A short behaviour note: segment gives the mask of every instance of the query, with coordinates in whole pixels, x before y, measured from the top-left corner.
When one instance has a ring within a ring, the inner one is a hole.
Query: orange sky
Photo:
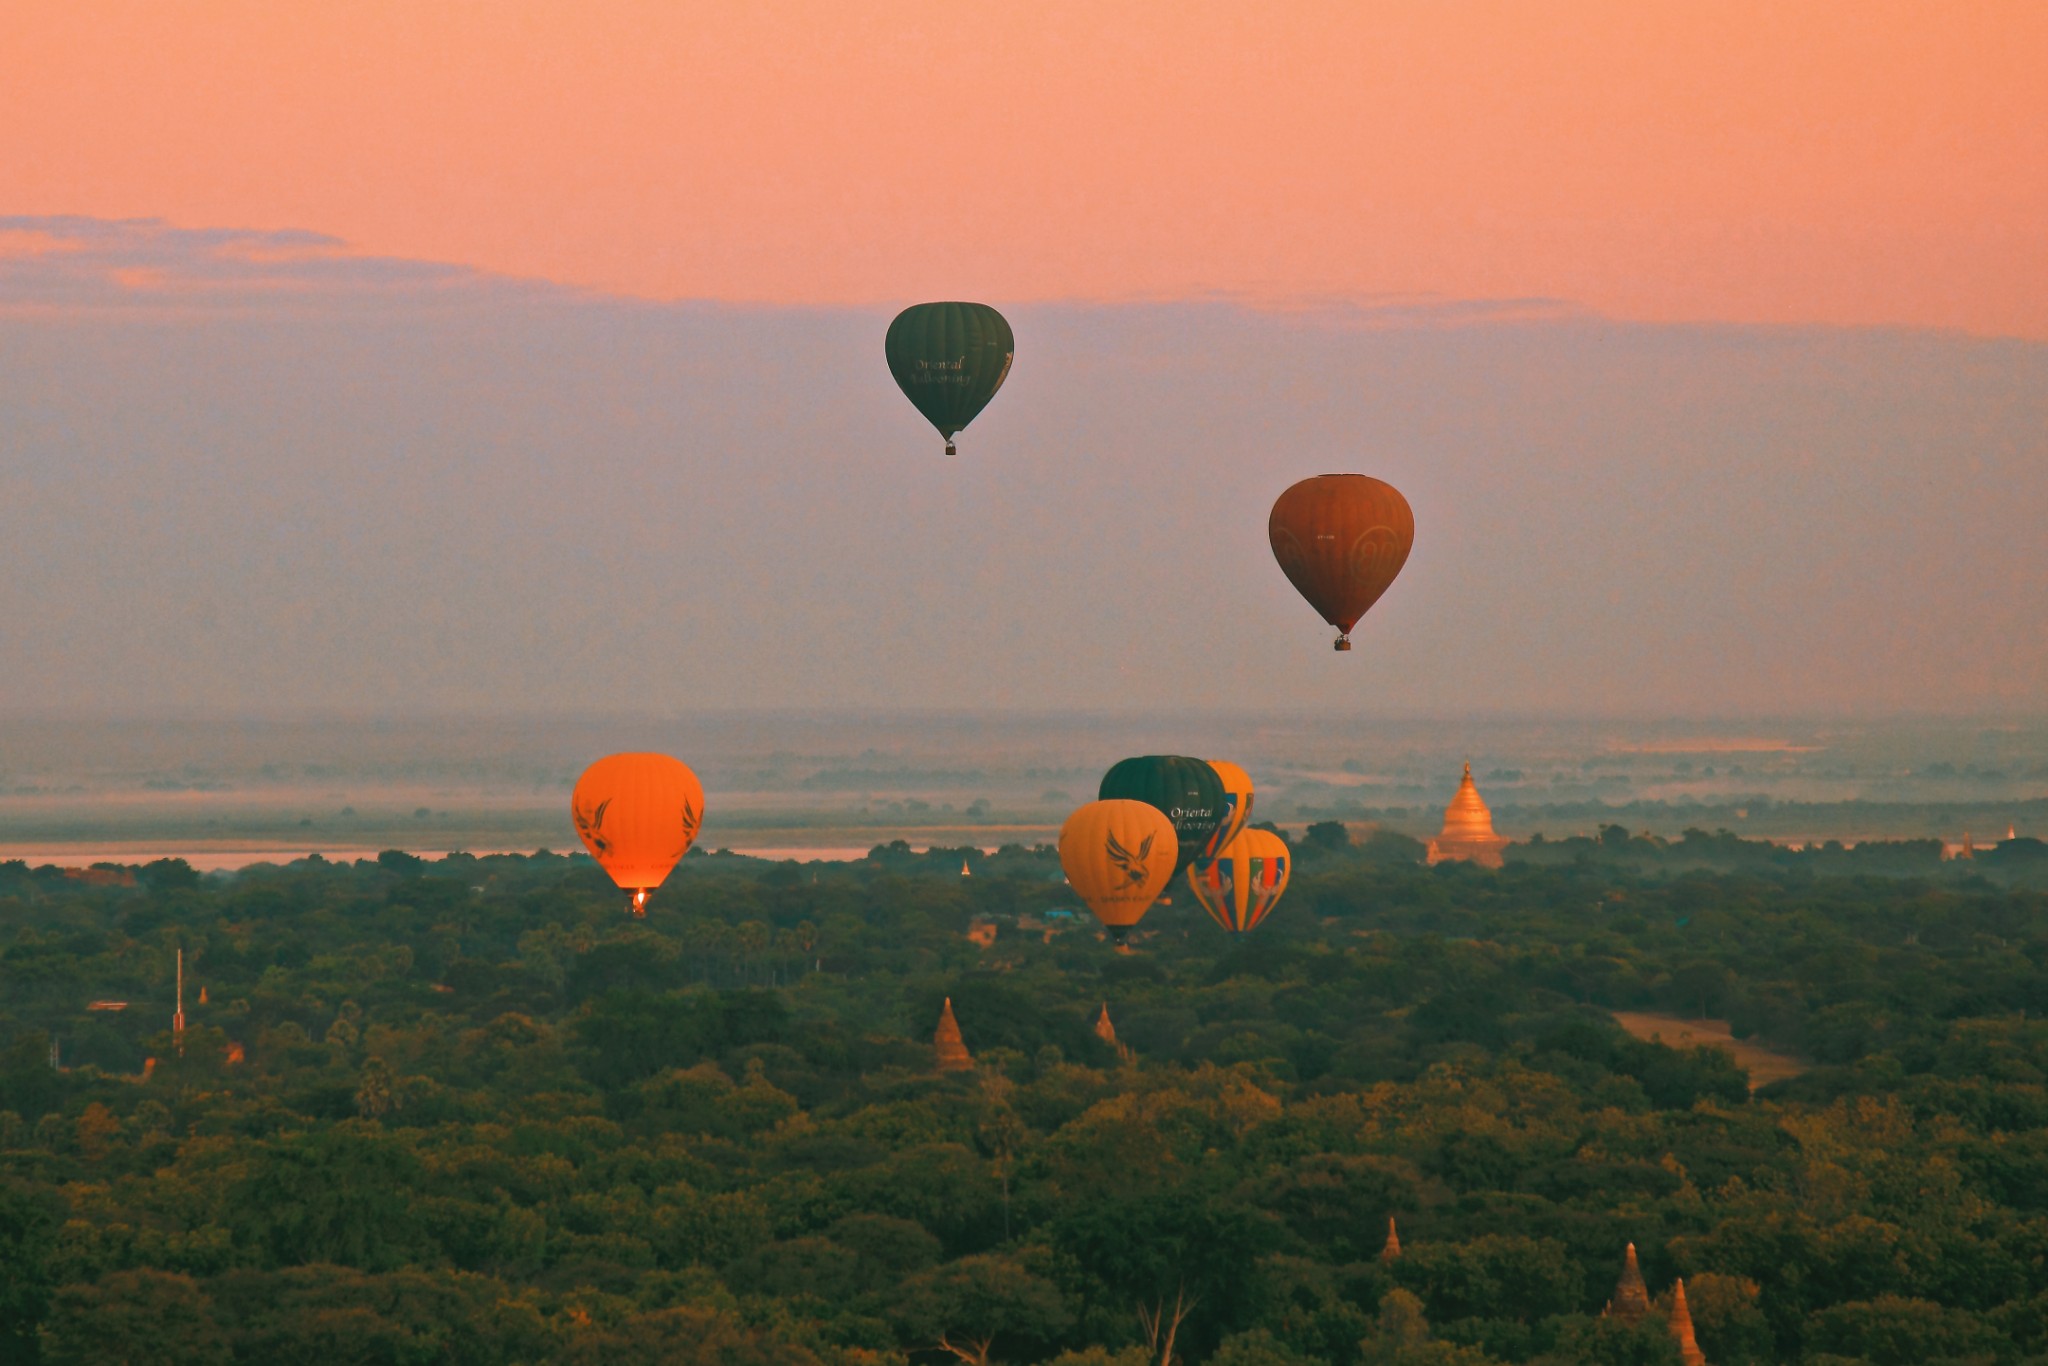
[[[1384,293],[1563,298],[1624,318],[1927,325],[2048,338],[2048,3],[2037,0],[1655,2],[1070,0],[746,0],[745,4],[638,0],[11,0],[0,27],[0,213],[163,217],[183,226],[302,228],[337,234],[367,252],[446,260],[652,297],[871,303],[960,294],[995,300]]]

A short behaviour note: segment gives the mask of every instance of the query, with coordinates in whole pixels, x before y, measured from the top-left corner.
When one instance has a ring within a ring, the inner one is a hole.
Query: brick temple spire
[[[1639,1268],[1635,1246],[1632,1242],[1627,1245],[1624,1267],[1613,1295],[1604,1311],[1605,1315],[1637,1323],[1650,1312],[1651,1307],[1646,1287]]]
[[[1134,1059],[1130,1047],[1119,1040],[1112,1022],[1105,1002],[1102,1006],[1093,1028],[1094,1033],[1115,1052],[1120,1061],[1128,1063]]]
[[[945,1001],[934,1039],[935,1058],[937,1069],[942,1072],[971,1070],[974,1065],[971,1055],[967,1049],[948,996]]]
[[[1387,1238],[1379,1257],[1382,1262],[1390,1262],[1399,1258],[1402,1254],[1402,1248],[1397,1232],[1394,1216],[1389,1216]]]
[[[1706,1359],[1696,1340],[1682,1278],[1674,1282],[1668,1323],[1671,1333],[1678,1346],[1685,1366],[1706,1366]]]
[[[1116,1047],[1118,1042],[1115,1030],[1105,1002],[1094,1025],[1094,1033],[1107,1044]]]

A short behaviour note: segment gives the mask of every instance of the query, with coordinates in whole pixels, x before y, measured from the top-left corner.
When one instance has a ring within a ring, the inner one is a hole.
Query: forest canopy
[[[1505,870],[1421,866],[1414,842],[1323,825],[1293,837],[1300,869],[1271,919],[1233,942],[1181,890],[1115,955],[1064,885],[1051,850],[876,850],[863,860],[812,865],[693,853],[637,921],[589,859],[554,855],[303,861],[202,877],[177,861],[83,871],[0,864],[0,1361],[1040,1363],[1070,1366],[1679,1361],[1664,1315],[1677,1277],[1710,1362],[2048,1361],[2048,901],[2027,848],[1961,865],[1915,845],[1790,852],[1705,833],[1656,842],[1623,831],[1514,847]],[[1667,1047],[1624,1031],[1614,1012],[1725,1020],[1737,1041],[1797,1060],[1800,1074],[1756,1090],[1730,1051]],[[1632,1242],[1657,1311],[1639,1322],[1603,1315]],[[932,1038],[948,999],[972,1065],[940,1071]],[[184,950],[186,1030],[171,1035],[177,951]]]

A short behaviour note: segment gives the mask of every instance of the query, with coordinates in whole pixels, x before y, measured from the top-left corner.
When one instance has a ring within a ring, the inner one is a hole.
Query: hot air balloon
[[[1113,799],[1093,802],[1078,809],[1064,822],[1058,842],[1059,859],[1070,885],[1110,933],[1119,947],[1174,875],[1177,845],[1173,823],[1155,807],[1141,801]]]
[[[946,440],[946,454],[956,454],[954,435],[967,426],[997,393],[1010,371],[1015,349],[1013,333],[1007,321],[991,306],[966,302],[938,302],[915,305],[898,314],[887,330],[885,349],[890,370],[901,390]]]
[[[1333,647],[1342,652],[1352,648],[1348,632],[1394,581],[1410,553],[1414,537],[1413,513],[1404,497],[1388,483],[1362,475],[1333,473],[1304,480],[1287,489],[1274,504],[1269,520],[1269,538],[1278,563],[1297,590],[1340,633]]]
[[[1203,760],[1179,756],[1147,756],[1122,759],[1110,769],[1099,784],[1099,799],[1129,799],[1149,803],[1172,820],[1179,852],[1173,870],[1176,875],[1205,852],[1213,835],[1227,817],[1227,800],[1224,781],[1216,769]]]
[[[1200,863],[1217,857],[1219,852],[1227,847],[1248,822],[1253,803],[1254,787],[1251,779],[1243,768],[1227,761],[1209,760],[1210,766],[1216,770],[1224,785],[1226,797],[1226,815],[1223,822],[1212,835],[1196,862]]]
[[[633,893],[629,908],[636,917],[644,914],[648,894],[660,885],[689,848],[698,831],[705,806],[703,788],[693,771],[673,757],[655,753],[619,753],[602,758],[586,769],[574,788],[571,806],[577,832],[592,855],[620,888]]]
[[[1248,829],[1241,832],[1214,861],[1188,869],[1187,878],[1195,896],[1217,923],[1232,934],[1244,934],[1257,926],[1270,913],[1287,886],[1292,859],[1285,841],[1268,830]]]

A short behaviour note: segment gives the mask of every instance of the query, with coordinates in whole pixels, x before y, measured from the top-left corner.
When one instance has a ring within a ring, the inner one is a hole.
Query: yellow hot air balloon
[[[1060,860],[1070,885],[1122,948],[1128,934],[1170,882],[1180,847],[1172,819],[1149,803],[1128,799],[1108,799],[1089,803],[1076,811],[1064,822],[1058,844]]]
[[[1248,822],[1254,798],[1254,784],[1244,769],[1229,761],[1209,760],[1209,764],[1223,781],[1227,802],[1225,818],[1204,849],[1200,861],[1204,862],[1215,859],[1221,850],[1226,849]]]
[[[1221,927],[1236,935],[1255,928],[1269,914],[1286,889],[1291,869],[1291,854],[1281,837],[1267,830],[1248,829],[1241,832],[1216,859],[1207,864],[1190,866],[1186,875],[1196,897]]]
[[[576,830],[586,847],[619,887],[634,894],[629,908],[635,916],[643,915],[649,893],[661,884],[695,839],[705,807],[703,788],[690,768],[670,756],[654,753],[622,753],[604,757],[587,768],[576,784],[571,803]]]

